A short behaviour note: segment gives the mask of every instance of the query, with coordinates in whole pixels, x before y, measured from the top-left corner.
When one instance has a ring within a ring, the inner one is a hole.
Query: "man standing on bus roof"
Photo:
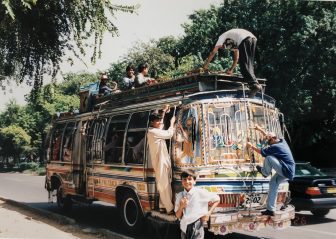
[[[247,142],[247,147],[252,149],[263,156],[265,159],[262,168],[258,164],[256,167],[259,173],[260,173],[265,177],[269,176],[273,168],[276,172],[272,177],[269,184],[269,192],[266,206],[267,210],[262,212],[262,215],[274,216],[276,209],[276,201],[278,190],[280,184],[288,179],[293,180],[295,172],[295,162],[290,149],[288,145],[285,140],[277,137],[275,133],[271,132],[265,132],[259,125],[254,126],[256,130],[260,131],[267,140],[269,147],[260,149],[254,146],[249,142]]]
[[[172,190],[171,185],[172,177],[171,160],[167,148],[166,139],[171,139],[174,133],[175,116],[172,117],[170,121],[170,127],[166,130],[162,129],[162,115],[158,113],[152,113],[149,118],[150,124],[147,135],[149,154],[154,170],[156,178],[156,182],[158,190],[160,197],[160,212],[167,212],[167,214],[173,214],[174,206],[172,202]]]
[[[249,97],[253,98],[257,92],[263,89],[256,79],[253,66],[256,46],[257,38],[250,32],[244,29],[236,29],[232,29],[223,33],[219,38],[215,46],[212,51],[209,55],[203,67],[206,71],[208,68],[208,66],[219,49],[228,49],[233,51],[233,62],[231,67],[225,72],[229,75],[232,75],[234,70],[239,62],[241,72],[245,80],[248,82],[250,91]]]

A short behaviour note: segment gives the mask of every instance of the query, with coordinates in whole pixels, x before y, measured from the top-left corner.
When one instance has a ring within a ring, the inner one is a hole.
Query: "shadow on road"
[[[314,215],[309,215],[302,213],[297,213],[296,212],[295,217],[292,221],[292,226],[300,226],[311,225],[322,224],[326,223],[335,222],[336,220],[327,217],[329,216],[327,214],[326,217],[318,217]]]
[[[179,231],[176,225],[169,228],[154,226],[147,224],[141,234],[133,235],[130,234],[121,227],[121,222],[119,218],[118,211],[115,207],[95,203],[90,205],[74,205],[70,212],[65,212],[58,208],[56,203],[51,204],[49,203],[25,203],[29,206],[46,210],[72,218],[78,223],[83,226],[108,229],[114,232],[141,239],[158,239],[171,238],[173,237],[168,237],[173,231],[174,237],[179,238]],[[336,220],[328,218],[328,214],[325,218],[318,217],[304,213],[296,213],[295,219],[292,220],[292,225],[298,227],[308,225],[312,225],[335,222]],[[246,235],[242,233],[233,233],[223,236],[214,235],[210,233],[206,233],[206,239],[259,239],[262,237]]]
[[[26,203],[27,206],[46,210],[58,214],[69,217],[75,220],[79,224],[84,227],[89,227],[102,228],[110,230],[117,233],[140,239],[162,239],[179,238],[179,225],[175,225],[169,228],[166,227],[154,226],[148,224],[144,226],[144,230],[141,234],[133,235],[130,234],[121,227],[121,222],[119,218],[118,212],[116,208],[112,206],[108,206],[94,203],[90,205],[74,205],[70,212],[65,212],[59,208],[58,208],[56,203],[51,204],[49,203]],[[260,239],[260,237],[251,236],[238,233],[232,233],[224,236],[214,235],[211,233],[206,233],[206,239]],[[174,237],[171,237],[173,233]]]

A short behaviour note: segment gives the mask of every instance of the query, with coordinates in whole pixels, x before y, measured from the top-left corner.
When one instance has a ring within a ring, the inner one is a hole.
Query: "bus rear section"
[[[248,151],[245,142],[249,141],[261,148],[264,144],[263,138],[253,128],[257,124],[268,130],[274,132],[282,138],[281,124],[279,120],[280,113],[271,100],[261,99],[251,99],[236,97],[230,97],[225,93],[218,93],[214,95],[210,94],[190,96],[191,103],[183,106],[178,115],[178,125],[172,145],[172,156],[174,163],[174,187],[176,192],[183,190],[181,185],[180,172],[186,169],[190,168],[196,171],[198,175],[196,186],[218,194],[220,198],[220,203],[211,216],[208,227],[210,232],[223,235],[236,230],[256,231],[267,226],[275,228],[284,228],[290,226],[291,220],[294,216],[294,208],[288,204],[290,195],[287,182],[280,185],[277,197],[277,211],[274,217],[261,216],[261,211],[265,210],[270,178],[265,178],[257,172],[255,165],[262,165],[263,159],[261,155]]]

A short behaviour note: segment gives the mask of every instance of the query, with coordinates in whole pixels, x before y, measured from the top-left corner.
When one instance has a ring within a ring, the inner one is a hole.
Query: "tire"
[[[124,196],[123,197],[120,205],[119,212],[123,225],[126,230],[132,234],[139,232],[142,228],[144,220],[144,216],[138,199],[134,193],[132,192],[126,191]]]
[[[323,217],[329,213],[330,209],[313,209],[315,210],[311,210],[311,213],[316,216],[319,217]]]
[[[68,195],[64,195],[64,190],[62,185],[60,185],[57,189],[57,203],[58,207],[67,212],[68,211],[70,211],[72,207],[72,201],[70,196]]]

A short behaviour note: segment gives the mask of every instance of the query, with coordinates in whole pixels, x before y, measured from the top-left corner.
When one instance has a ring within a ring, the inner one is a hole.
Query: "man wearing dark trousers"
[[[219,37],[217,42],[211,53],[209,55],[203,67],[206,71],[208,68],[208,66],[219,49],[229,49],[233,51],[233,61],[232,65],[226,72],[227,74],[232,75],[234,70],[239,62],[241,72],[245,80],[248,82],[250,91],[249,93],[249,97],[253,98],[257,92],[263,89],[256,79],[253,66],[256,46],[257,38],[250,32],[246,30],[242,29],[232,29],[226,32],[225,32]]]

